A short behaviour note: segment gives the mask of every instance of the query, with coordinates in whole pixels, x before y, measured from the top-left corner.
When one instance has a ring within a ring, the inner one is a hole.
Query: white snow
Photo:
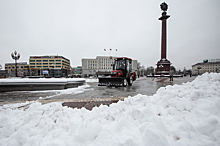
[[[1,79],[0,82],[1,83],[8,83],[23,82],[27,83],[30,82],[74,82],[81,81],[85,81],[85,79],[83,78],[35,78],[37,79],[33,78],[9,78],[5,79]]]
[[[29,108],[15,108],[24,104],[4,105],[0,107],[0,145],[4,146],[9,145],[18,146],[22,145],[26,146],[45,145],[58,146],[62,145],[71,146],[81,146],[85,145],[94,146],[120,146],[125,145],[138,146],[155,145],[164,146],[168,145],[173,146],[184,146],[188,145],[197,146],[216,146],[220,145],[220,74],[212,73],[207,73],[197,77],[194,81],[179,85],[167,86],[161,88],[152,96],[143,95],[139,94],[133,97],[129,97],[124,100],[117,103],[106,106],[95,107],[91,112],[84,108],[80,109],[75,109],[64,107],[59,103],[42,104],[38,102],[29,102]]]
[[[85,81],[87,83],[98,82],[98,78],[86,78]]]
[[[82,93],[89,90],[95,90],[92,88],[90,88],[89,87],[91,86],[87,84],[80,86],[76,88],[70,88],[62,90],[54,90],[38,91],[39,92],[53,92],[57,94],[45,97],[39,97],[40,100],[45,99],[49,99],[59,95],[68,94],[69,94],[73,95]],[[37,92],[35,91],[28,91],[31,92]],[[89,89],[86,89],[88,88],[89,88]],[[25,92],[27,92],[26,90]]]

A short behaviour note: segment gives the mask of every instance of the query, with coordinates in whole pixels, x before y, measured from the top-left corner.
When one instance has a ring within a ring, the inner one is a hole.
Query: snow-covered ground
[[[85,78],[85,82],[89,83],[90,82],[98,82],[98,78],[94,78],[96,77],[92,78]],[[145,75],[144,77],[137,78],[136,81],[146,79]]]
[[[85,81],[85,79],[83,78],[35,78],[37,79],[29,78],[9,78],[5,79],[1,79],[0,82],[1,83],[15,83],[19,82],[30,83],[34,82],[33,83],[49,82],[47,83],[52,82],[50,83],[59,82],[74,82],[81,81]]]
[[[164,146],[168,145],[175,146],[184,146],[188,145],[199,146],[209,146],[220,146],[220,74],[213,73],[209,74],[207,73],[197,77],[194,81],[178,85],[168,86],[160,88],[153,96],[142,95],[140,94],[133,97],[129,97],[124,100],[109,106],[101,106],[90,111],[84,108],[80,109],[75,109],[64,107],[59,103],[42,104],[38,102],[30,102],[29,108],[15,108],[24,104],[5,105],[0,107],[0,145],[4,146],[8,145],[17,146],[23,145],[28,146],[42,145],[57,146],[65,145],[70,146],[81,146],[85,145],[94,146],[125,146],[130,145],[139,146],[154,145]]]
[[[86,83],[93,82],[98,82],[98,78],[86,78],[85,81]]]

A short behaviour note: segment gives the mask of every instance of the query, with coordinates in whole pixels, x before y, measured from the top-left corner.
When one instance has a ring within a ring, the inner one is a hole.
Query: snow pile
[[[85,79],[83,78],[8,78],[6,79],[2,79],[1,78],[0,83],[16,83],[18,82],[23,83],[21,82],[28,83],[36,83],[40,82],[38,83],[45,82],[43,83],[48,82],[74,82],[85,81]]]
[[[76,88],[70,88],[65,90],[61,90],[60,92],[60,96],[62,94],[70,94],[74,95],[75,94],[79,94],[89,90],[94,90],[92,89],[85,89],[91,86],[87,84],[81,86],[80,86],[79,86]]]
[[[85,81],[87,83],[98,82],[98,78],[86,78]]]
[[[80,86],[79,86],[75,88],[70,88],[63,90],[55,90],[39,91],[29,91],[32,92],[54,92],[57,94],[49,96],[42,98],[44,97],[39,97],[40,100],[44,99],[48,99],[52,98],[56,96],[67,94],[69,94],[73,95],[82,93],[89,90],[95,90],[92,88],[86,89],[91,86],[87,84],[84,85]]]
[[[133,97],[129,97],[123,101],[110,105],[110,107],[104,106],[97,107],[90,111],[84,109],[74,109],[62,107],[60,103],[52,103],[43,105],[37,102],[30,104],[29,108],[24,109],[20,108],[12,109],[5,105],[0,108],[0,145],[10,145],[17,146],[24,145],[28,146],[43,145],[50,145],[56,146],[65,145],[69,146],[74,145],[88,145],[92,146],[103,145],[109,146],[128,145],[140,146],[153,145],[163,145],[180,146],[191,145],[195,146],[202,145],[220,145],[220,74],[208,73],[196,78],[194,81],[180,85],[168,86],[160,88],[154,96],[148,96],[139,94]]]

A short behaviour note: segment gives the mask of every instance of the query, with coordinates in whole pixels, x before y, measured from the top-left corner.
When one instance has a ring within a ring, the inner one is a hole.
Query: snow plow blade
[[[123,78],[119,77],[103,77],[99,78],[99,81],[98,86],[122,86],[123,84]]]

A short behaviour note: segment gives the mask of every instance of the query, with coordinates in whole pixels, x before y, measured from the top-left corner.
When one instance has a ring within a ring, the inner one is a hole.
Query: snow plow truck
[[[132,86],[133,81],[135,81],[137,76],[136,77],[136,72],[132,72],[132,59],[126,57],[123,57],[119,58],[115,58],[114,61],[113,67],[113,71],[111,71],[111,76],[107,77],[100,77],[98,78],[99,80],[98,86],[121,86],[126,87],[127,85]]]

